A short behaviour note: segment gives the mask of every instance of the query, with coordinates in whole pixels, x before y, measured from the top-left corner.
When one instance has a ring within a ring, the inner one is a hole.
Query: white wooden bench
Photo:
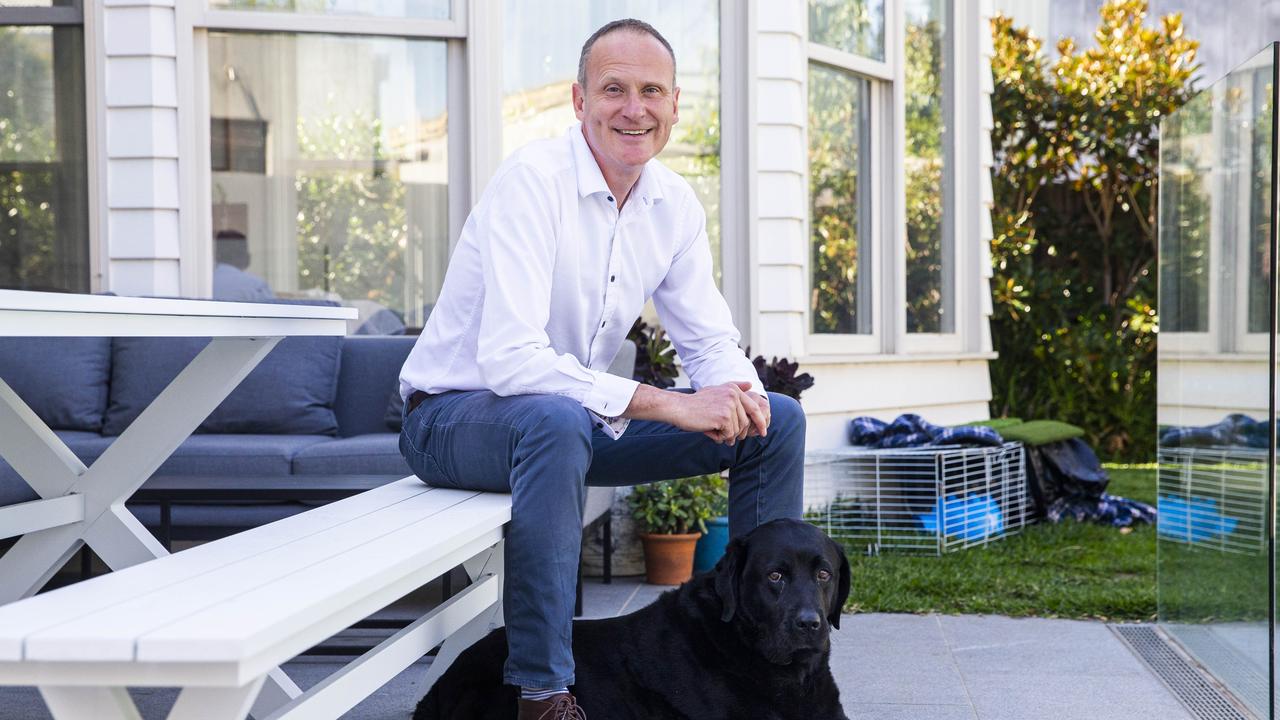
[[[182,687],[169,720],[200,718],[337,718],[439,644],[442,648],[426,674],[425,691],[463,649],[501,623],[503,534],[511,509],[510,495],[430,488],[412,477],[255,529],[0,607],[0,685],[37,686],[55,718],[136,719],[139,715],[125,687]],[[464,590],[303,694],[278,668],[284,662],[460,564],[474,581]]]

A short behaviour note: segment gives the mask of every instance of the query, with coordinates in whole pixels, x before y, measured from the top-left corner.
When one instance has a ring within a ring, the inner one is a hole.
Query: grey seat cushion
[[[110,338],[84,337],[64,338],[16,337],[5,339],[0,345],[0,376],[47,425],[54,429],[78,430],[96,432],[101,430],[107,406],[111,356]]]
[[[335,435],[339,429],[334,411],[342,337],[291,337],[281,341],[199,427],[198,432],[213,433],[316,435]],[[169,383],[209,342],[209,338],[117,338],[112,341],[112,366],[109,398],[102,433],[116,436],[125,430]]]
[[[323,443],[310,446],[298,452],[293,461],[293,475],[357,474],[382,474],[407,476],[413,474],[399,450],[397,433],[383,432],[329,440]]]
[[[319,435],[222,434],[218,435],[193,435],[184,442],[173,455],[162,464],[156,474],[215,475],[289,475],[296,455],[310,446],[333,441],[330,437]]]

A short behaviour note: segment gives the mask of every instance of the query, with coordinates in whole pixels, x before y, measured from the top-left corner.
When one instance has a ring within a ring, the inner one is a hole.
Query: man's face
[[[674,87],[674,66],[671,56],[657,39],[643,32],[616,31],[598,39],[590,52],[585,70],[586,88],[573,84],[573,99],[576,116],[582,122],[588,143],[607,178],[637,174],[667,144],[672,126],[678,121],[679,88]]]

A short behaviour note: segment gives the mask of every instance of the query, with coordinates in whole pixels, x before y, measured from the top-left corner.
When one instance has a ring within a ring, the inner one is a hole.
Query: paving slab
[[[860,614],[842,616],[841,629],[833,632],[831,665],[847,715],[854,720],[1129,720],[1133,718],[1191,720],[1191,716],[1105,624],[1080,621],[971,616]],[[644,584],[635,578],[616,578],[610,586],[589,578],[584,588],[584,609],[590,618],[636,611],[670,588]],[[382,690],[343,717],[352,720],[405,720],[419,697],[426,663],[410,666]],[[0,720],[45,720],[49,717],[37,692],[31,688],[0,688]],[[305,689],[340,668],[329,658],[306,658],[286,665],[286,671]],[[161,720],[174,700],[175,691],[166,689],[134,689],[143,720]]]

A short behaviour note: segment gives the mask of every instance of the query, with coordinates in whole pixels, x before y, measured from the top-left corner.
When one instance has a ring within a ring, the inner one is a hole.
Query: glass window
[[[1249,200],[1250,204],[1250,239],[1248,251],[1248,333],[1268,333],[1271,327],[1270,273],[1271,211],[1271,164],[1273,156],[1273,140],[1271,119],[1274,115],[1274,93],[1271,68],[1250,71],[1247,82],[1251,85],[1250,100],[1247,111],[1250,115],[1230,125],[1236,132],[1250,132],[1248,145],[1251,151]]]
[[[1204,92],[1192,97],[1179,111],[1165,118],[1161,126],[1159,203],[1160,261],[1160,330],[1167,332],[1208,332],[1209,274],[1213,161],[1210,153],[1213,109],[1211,92]]]
[[[869,110],[870,81],[849,72],[815,63],[809,63],[809,149],[811,253],[811,303],[812,333],[868,334],[872,332],[870,211],[869,192],[860,182],[869,176],[870,143]]]
[[[878,61],[885,61],[885,0],[808,0],[809,41]]]
[[[954,253],[947,206],[950,192],[946,159],[949,151],[944,100],[948,93],[946,78],[949,71],[946,65],[946,0],[908,0],[905,7],[904,82],[906,225],[906,328],[909,333],[954,333]]]
[[[536,3],[506,0],[504,27],[503,151],[507,155],[532,140],[559,136],[576,121],[571,101],[571,85],[576,81],[578,60],[583,43],[596,29],[613,20],[628,17],[640,18],[653,25],[672,45],[677,61],[677,84],[681,88],[680,119],[659,159],[690,182],[707,214],[707,231],[712,250],[717,284],[721,279],[720,247],[719,30],[719,1],[697,0],[674,5],[653,0],[557,0]]]
[[[425,19],[448,19],[450,15],[450,0],[210,0],[209,6],[213,9],[287,12],[314,14],[368,16]]]
[[[0,288],[86,292],[90,289],[90,263],[88,229],[83,31],[78,26],[0,26]]]
[[[448,257],[446,70],[445,42],[435,40],[228,32],[209,33],[213,229],[215,253],[214,297],[249,299],[263,294],[334,299],[361,309],[361,332],[392,332],[422,325],[440,290]]]

